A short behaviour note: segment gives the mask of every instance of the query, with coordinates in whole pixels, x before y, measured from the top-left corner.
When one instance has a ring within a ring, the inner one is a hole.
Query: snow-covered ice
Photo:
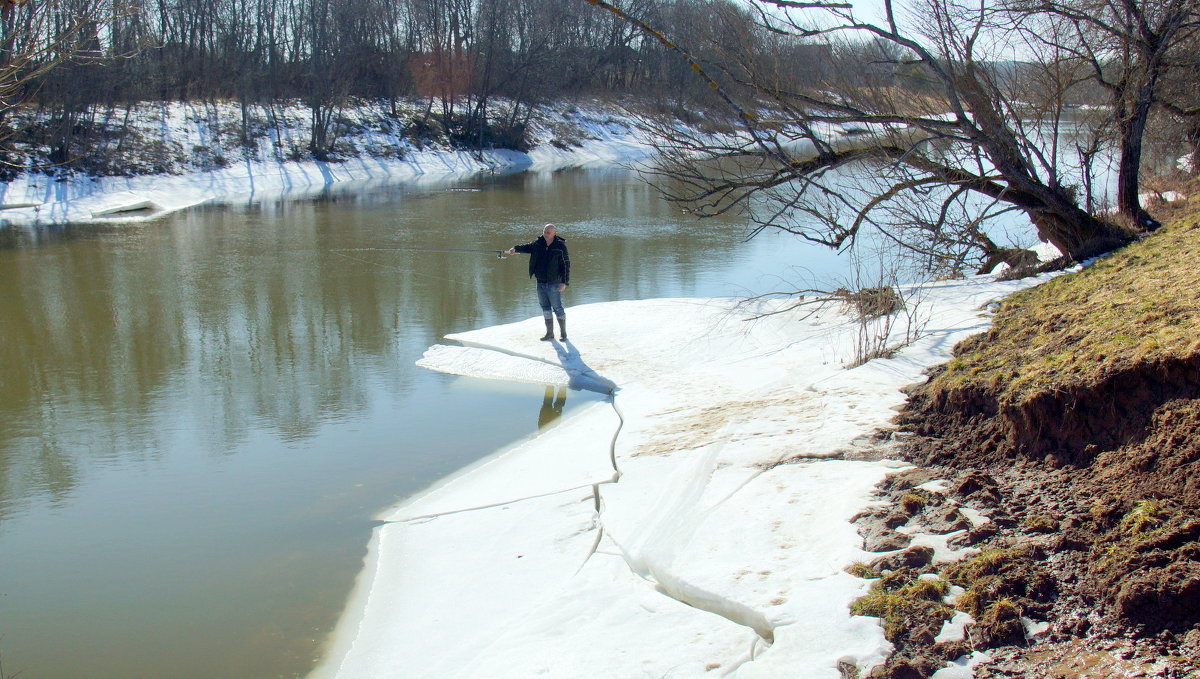
[[[849,519],[869,504],[875,484],[903,464],[868,454],[870,433],[885,427],[903,401],[902,387],[922,379],[923,368],[948,359],[952,345],[989,323],[985,309],[998,298],[1036,281],[997,282],[991,277],[935,283],[915,295],[920,337],[891,359],[876,359],[851,369],[860,323],[832,303],[813,314],[777,313],[786,300],[672,299],[614,302],[571,307],[571,341],[540,342],[541,318],[454,334],[427,351],[420,365],[453,374],[574,386],[612,393],[612,398],[492,457],[385,514],[371,546],[368,563],[318,676],[357,679],[376,677],[781,677],[840,678],[839,662],[868,670],[891,650],[876,619],[849,615],[848,605],[871,584],[844,572],[847,565],[870,558]]]

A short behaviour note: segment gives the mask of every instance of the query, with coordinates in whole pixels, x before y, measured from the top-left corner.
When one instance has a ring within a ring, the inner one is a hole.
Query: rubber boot
[[[546,332],[544,336],[539,339],[542,341],[550,341],[554,339],[553,334],[553,320],[548,317],[545,321],[546,328]]]
[[[565,321],[565,316],[558,316],[558,322],[560,330],[560,341],[565,341],[568,339]]]

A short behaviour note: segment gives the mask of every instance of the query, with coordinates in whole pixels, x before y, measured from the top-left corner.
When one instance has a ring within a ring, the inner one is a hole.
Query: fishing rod
[[[331,249],[330,252],[373,251],[411,251],[434,252],[458,252],[494,254],[500,259],[506,258],[506,250],[500,250],[469,248],[427,247],[363,247],[361,248],[349,248]]]

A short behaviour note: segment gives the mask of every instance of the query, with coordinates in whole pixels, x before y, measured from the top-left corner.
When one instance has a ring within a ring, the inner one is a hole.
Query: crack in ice
[[[774,641],[774,627],[764,613],[750,606],[701,587],[657,566],[649,560],[636,558],[604,526],[605,509],[601,486],[618,483],[622,474],[617,459],[617,444],[625,424],[625,418],[617,401],[618,386],[612,381],[599,375],[585,365],[578,364],[578,354],[569,351],[565,353],[556,346],[559,362],[485,343],[455,339],[464,348],[492,352],[562,368],[568,375],[585,377],[604,387],[618,422],[609,444],[609,455],[613,473],[612,480],[592,484],[596,535],[586,555],[575,572],[579,573],[599,551],[605,535],[621,550],[617,555],[634,574],[651,584],[657,593],[695,609],[716,615],[753,631],[756,636],[746,658],[737,665],[753,661],[761,644],[771,645]],[[579,489],[586,485],[532,497],[441,513],[402,519],[407,522],[432,519],[442,515],[480,510]],[[701,514],[707,514],[735,495],[766,470],[760,470],[751,475]],[[675,502],[677,511],[688,499],[695,505],[697,488]],[[710,468],[712,463],[711,454],[705,457]]]
[[[401,523],[418,523],[442,517],[506,506],[522,502],[554,496],[591,487],[595,488],[598,484],[586,484],[540,494],[511,499],[482,505],[467,507],[396,519],[379,521],[380,524]],[[604,482],[610,483],[615,481],[615,476],[614,481]]]

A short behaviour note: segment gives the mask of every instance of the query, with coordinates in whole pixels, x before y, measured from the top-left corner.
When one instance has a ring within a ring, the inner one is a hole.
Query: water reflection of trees
[[[285,441],[309,438],[331,419],[353,418],[367,412],[378,389],[397,395],[411,390],[415,360],[444,334],[539,315],[523,256],[504,261],[483,253],[387,250],[337,254],[336,249],[356,246],[501,248],[535,238],[545,220],[560,223],[571,247],[574,270],[568,304],[686,293],[711,252],[738,240],[740,226],[707,222],[703,230],[659,201],[649,188],[636,183],[604,182],[584,174],[504,177],[478,191],[433,192],[421,200],[367,206],[315,201],[270,204],[262,210],[199,210],[133,230],[84,232],[91,236],[64,238],[44,247],[0,249],[0,517],[11,499],[34,495],[65,498],[89,465],[155,459],[185,444],[217,456],[236,450],[253,430],[268,429]],[[180,442],[180,431],[201,432],[201,440]]]

